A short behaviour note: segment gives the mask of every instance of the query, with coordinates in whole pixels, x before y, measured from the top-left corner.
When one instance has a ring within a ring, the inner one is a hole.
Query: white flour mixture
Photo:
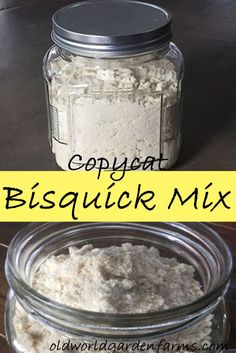
[[[76,308],[107,313],[143,313],[169,309],[193,302],[203,295],[199,282],[194,278],[195,272],[192,266],[179,262],[174,258],[165,258],[160,256],[159,251],[155,248],[148,248],[144,246],[134,246],[130,244],[124,244],[120,247],[94,248],[89,245],[79,249],[73,247],[69,248],[69,254],[49,257],[40,267],[33,277],[32,286],[36,291],[56,301]],[[49,330],[34,319],[17,304],[14,320],[17,343],[28,353],[48,353],[51,343],[67,339],[58,333]],[[210,341],[212,315],[193,327],[178,334],[169,336],[165,339],[170,342],[185,342],[202,344]]]
[[[102,62],[93,59],[71,56],[69,62],[59,57],[55,58],[52,62],[52,81],[49,87],[49,98],[51,106],[52,128],[52,149],[56,156],[57,163],[64,169],[68,169],[68,162],[73,155],[80,154],[85,161],[92,157],[97,158],[104,157],[111,163],[116,156],[121,163],[126,156],[130,164],[134,158],[138,157],[142,163],[148,155],[159,158],[161,152],[168,161],[164,163],[163,167],[173,164],[178,155],[179,132],[178,109],[177,105],[178,97],[178,74],[174,65],[169,59],[163,58],[157,61],[149,61],[151,57],[147,55],[146,59],[139,63],[140,57],[119,60],[115,67],[114,60]]]

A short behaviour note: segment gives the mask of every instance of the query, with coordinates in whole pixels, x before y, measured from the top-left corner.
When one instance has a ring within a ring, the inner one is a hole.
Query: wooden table
[[[7,285],[4,274],[4,263],[6,251],[6,247],[10,242],[15,233],[26,224],[22,223],[2,223],[0,226],[0,292],[0,353],[10,353],[10,350],[7,345],[4,336],[4,328],[3,321],[5,301],[7,290]],[[236,223],[211,223],[210,226],[216,230],[220,234],[230,247],[232,251],[235,261],[236,259]],[[229,298],[232,319],[230,341],[230,348],[236,347],[236,339],[235,335],[236,331],[236,272],[234,268],[233,278],[230,290],[228,294],[228,300]]]

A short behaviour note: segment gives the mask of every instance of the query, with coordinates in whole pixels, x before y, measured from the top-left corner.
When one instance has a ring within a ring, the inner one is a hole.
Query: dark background
[[[174,25],[174,41],[182,51],[185,58],[186,72],[184,83],[184,136],[181,155],[175,169],[188,170],[236,170],[236,33],[236,0],[157,0],[158,4],[167,8],[172,12]],[[50,38],[51,24],[51,16],[56,9],[74,1],[48,0],[0,0],[0,149],[1,153],[0,164],[0,170],[58,170],[47,141],[47,124],[41,63],[44,55],[52,43]]]
[[[5,301],[7,290],[7,284],[5,279],[4,270],[4,266],[6,251],[6,247],[10,242],[13,237],[19,229],[20,230],[26,223],[1,223],[0,226],[0,353],[10,353],[10,350],[7,345],[6,341],[4,337],[4,330],[3,319],[4,313]],[[234,263],[236,263],[236,223],[212,223],[208,225],[217,231],[222,237],[226,242],[229,246],[233,254],[234,259]],[[227,296],[230,304],[231,320],[231,331],[229,347],[234,349],[236,346],[236,283],[236,268],[234,268],[233,276],[231,286]]]

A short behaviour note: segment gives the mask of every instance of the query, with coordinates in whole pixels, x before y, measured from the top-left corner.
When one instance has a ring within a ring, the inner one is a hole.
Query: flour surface
[[[169,309],[193,302],[204,294],[199,283],[195,278],[195,272],[192,266],[179,262],[174,258],[167,258],[160,256],[159,250],[153,247],[149,248],[145,246],[136,246],[126,243],[119,247],[93,248],[90,244],[80,248],[70,247],[67,254],[52,256],[43,262],[33,276],[32,287],[40,293],[49,298],[72,307],[87,310],[108,313],[143,313]],[[16,302],[13,322],[15,330],[15,345],[20,353],[49,353],[51,344],[59,341],[67,343],[69,338],[72,343],[78,343],[80,337],[71,337],[43,325],[28,313]],[[172,334],[164,337],[167,342],[174,344],[195,343],[200,347],[211,342],[213,315],[209,316],[197,324],[176,334]],[[101,353],[107,353],[107,351],[101,351]],[[150,350],[146,352],[155,353]],[[75,350],[68,350],[69,353]]]
[[[68,255],[52,256],[41,265],[33,280],[33,288],[40,293],[61,303],[86,310],[109,313],[141,313],[168,309],[190,303],[199,298],[203,293],[199,283],[194,277],[194,270],[192,266],[180,263],[175,259],[161,257],[158,250],[154,247],[150,248],[143,246],[133,246],[127,243],[119,247],[113,247],[98,249],[89,245],[79,249],[71,247]]]

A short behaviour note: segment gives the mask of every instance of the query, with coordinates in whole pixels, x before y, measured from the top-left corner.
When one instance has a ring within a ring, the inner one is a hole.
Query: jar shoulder
[[[182,79],[184,72],[184,58],[182,53],[180,49],[172,42],[171,41],[169,48],[169,50],[166,56],[168,61],[172,62],[175,67],[176,72],[179,74],[179,78]]]

